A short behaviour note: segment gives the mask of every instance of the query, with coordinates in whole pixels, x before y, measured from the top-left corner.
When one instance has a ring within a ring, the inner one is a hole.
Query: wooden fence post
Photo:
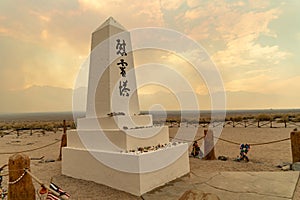
[[[298,162],[300,162],[300,131],[293,131],[292,133],[291,131],[290,137],[291,141],[292,157],[293,163]]]
[[[216,159],[214,149],[214,140],[213,131],[209,131],[205,129],[204,132],[204,137],[205,135],[204,142],[204,156],[205,154],[204,160],[214,160]]]
[[[35,200],[35,189],[33,185],[31,176],[24,171],[25,168],[30,169],[30,159],[27,155],[21,154],[15,154],[9,158],[8,168],[9,172],[9,177],[8,196],[8,200]]]
[[[67,137],[66,130],[67,132],[66,122],[67,121],[63,120],[63,134],[61,139],[61,143],[60,152],[59,156],[57,160],[60,161],[62,160],[62,148],[67,146]]]
[[[285,128],[287,128],[287,123],[285,119],[284,122]]]

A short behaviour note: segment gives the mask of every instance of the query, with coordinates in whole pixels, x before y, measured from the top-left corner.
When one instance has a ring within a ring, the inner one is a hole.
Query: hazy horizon
[[[225,110],[225,112],[230,113],[276,113],[280,112],[284,113],[289,112],[300,112],[300,108],[294,108],[286,109],[288,108],[279,109],[281,108],[277,109],[269,108],[271,109],[231,109]],[[60,111],[42,112],[44,111],[38,112],[20,112],[4,113],[0,113],[0,116],[9,115],[43,115],[52,114],[57,115],[55,114],[62,115],[68,115],[73,113],[73,111],[69,110],[70,111]],[[163,112],[172,113],[181,113],[179,112],[187,113],[191,112],[192,113],[194,112],[211,113],[211,110],[168,110],[164,111],[160,110],[150,110],[152,111],[146,110],[141,110],[140,113],[165,113]],[[224,110],[214,110],[214,112],[224,112]],[[85,111],[82,111],[78,112],[74,112],[76,113],[86,114],[85,113]]]

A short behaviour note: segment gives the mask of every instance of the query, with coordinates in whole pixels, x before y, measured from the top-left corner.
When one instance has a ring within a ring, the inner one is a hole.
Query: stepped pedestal
[[[139,196],[157,187],[165,184],[172,180],[189,173],[188,143],[169,143],[169,134],[167,126],[159,127],[153,127],[152,115],[140,115],[137,92],[132,52],[130,50],[131,46],[129,33],[119,24],[114,19],[110,18],[99,27],[92,35],[92,53],[90,65],[86,117],[77,120],[77,129],[68,131],[67,136],[68,146],[62,149],[62,174],[76,178],[93,181],[102,184]],[[106,54],[103,50],[103,47],[108,48]],[[117,57],[112,51],[116,51]],[[121,32],[125,34],[117,35]]]
[[[190,169],[187,148],[188,148],[187,144],[179,144],[164,148],[155,151],[137,154],[135,153],[129,153],[100,150],[101,149],[90,150],[84,149],[76,132],[68,132],[68,142],[72,143],[63,149],[62,172],[65,175],[80,179],[93,181],[102,184],[139,196],[154,189],[188,173]]]

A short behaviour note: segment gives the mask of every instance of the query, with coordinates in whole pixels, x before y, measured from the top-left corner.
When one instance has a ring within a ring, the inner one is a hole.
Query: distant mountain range
[[[72,111],[72,100],[73,90],[63,88],[47,86],[34,86],[23,90],[13,91],[1,91],[0,106],[0,113],[9,113],[32,112],[57,112]],[[227,109],[260,109],[283,108],[299,108],[299,97],[295,97],[247,92],[239,91],[241,92],[227,92]],[[154,94],[143,94],[139,95],[139,98],[142,110],[147,110],[154,104],[160,104],[164,106],[166,110],[178,110],[179,105],[177,97],[180,97],[184,99],[183,110],[190,110],[194,108],[191,106],[193,102],[192,102],[188,93],[182,93],[175,95],[165,92],[158,92]],[[208,95],[197,95],[199,102],[199,106],[201,110],[206,110],[210,108],[210,99]],[[84,97],[80,95],[80,102],[84,102]],[[80,94],[84,94],[84,89],[80,88]]]

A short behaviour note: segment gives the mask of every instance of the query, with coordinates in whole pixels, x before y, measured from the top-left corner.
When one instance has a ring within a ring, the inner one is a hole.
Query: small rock
[[[291,166],[290,165],[286,165],[280,168],[282,169],[280,170],[287,171],[291,169]]]
[[[296,162],[292,164],[292,170],[295,171],[300,171],[300,162]]]
[[[293,164],[289,162],[284,162],[276,166],[279,168],[281,168],[285,166],[289,165],[289,166]]]
[[[229,159],[225,156],[218,156],[218,160],[227,161]]]
[[[19,140],[12,140],[11,143],[21,143],[21,141]]]
[[[210,193],[205,193],[201,191],[195,190],[188,190],[178,199],[181,200],[220,200],[220,199],[217,195]]]

